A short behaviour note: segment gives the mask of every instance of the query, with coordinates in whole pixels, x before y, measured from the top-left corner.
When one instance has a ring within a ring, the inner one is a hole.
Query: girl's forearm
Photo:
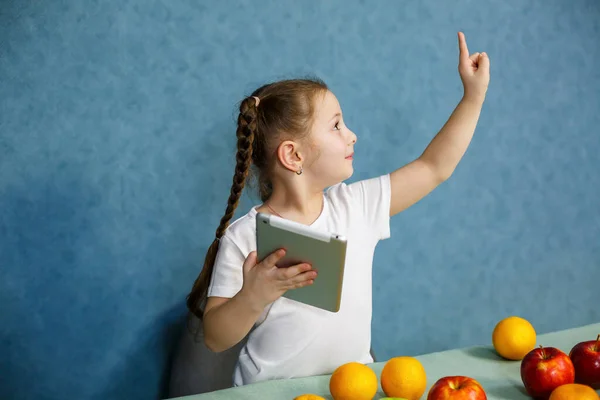
[[[204,315],[203,322],[205,341],[206,346],[211,350],[215,352],[225,351],[239,343],[249,332],[258,319],[263,310],[259,307],[253,306],[252,303],[245,298],[241,291],[228,301],[211,309]]]
[[[483,96],[466,96],[465,94],[443,127],[430,143],[425,150],[420,158],[428,162],[437,172],[442,177],[446,179],[451,175],[460,161],[469,145],[473,136],[480,114],[484,100]]]

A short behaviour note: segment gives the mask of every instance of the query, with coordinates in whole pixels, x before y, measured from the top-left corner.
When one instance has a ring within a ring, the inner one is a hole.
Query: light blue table
[[[532,400],[526,394],[520,376],[520,361],[507,361],[498,357],[491,346],[478,346],[428,354],[416,357],[420,360],[426,370],[428,386],[422,399],[426,399],[430,387],[441,377],[452,375],[465,375],[477,379],[485,389],[489,400]],[[193,400],[249,400],[253,399],[268,400],[293,400],[295,396],[305,393],[314,393],[331,400],[328,387],[330,375],[264,382],[198,395],[181,397],[178,399]],[[579,342],[595,339],[600,332],[600,323],[542,335],[538,335],[538,346],[551,347],[556,347],[568,354],[572,347]],[[385,362],[380,362],[369,365],[379,376]],[[381,387],[375,399],[384,397]]]

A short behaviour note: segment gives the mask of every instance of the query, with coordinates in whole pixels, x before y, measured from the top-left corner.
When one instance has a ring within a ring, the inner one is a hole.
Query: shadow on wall
[[[179,342],[173,355],[171,368],[169,389],[167,394],[168,398],[172,398],[209,392],[232,387],[233,383],[233,375],[238,356],[241,350],[246,343],[247,337],[226,351],[215,353],[208,349],[204,343],[202,326],[197,317],[192,316],[189,323],[190,327],[180,331]],[[200,330],[196,333],[198,326]]]
[[[109,372],[109,380],[105,385],[105,390],[93,397],[99,400],[125,398],[124,393],[128,394],[131,398],[155,398],[158,393],[161,399],[168,398],[169,388],[170,369],[173,356],[177,346],[177,341],[185,327],[185,319],[181,314],[181,310],[185,308],[185,304],[180,304],[167,311],[140,330],[139,338],[131,348],[130,352],[123,355],[120,363]]]

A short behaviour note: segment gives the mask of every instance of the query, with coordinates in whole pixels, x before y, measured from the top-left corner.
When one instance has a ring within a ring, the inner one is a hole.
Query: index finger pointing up
[[[465,59],[469,58],[469,53],[464,33],[460,32],[458,34],[460,57],[461,59]]]

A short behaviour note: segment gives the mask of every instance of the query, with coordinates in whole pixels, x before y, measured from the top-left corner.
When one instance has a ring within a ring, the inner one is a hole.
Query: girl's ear
[[[303,164],[304,160],[304,156],[301,147],[298,143],[290,140],[286,140],[279,145],[277,149],[277,157],[282,166],[290,171],[295,172],[299,170]]]

